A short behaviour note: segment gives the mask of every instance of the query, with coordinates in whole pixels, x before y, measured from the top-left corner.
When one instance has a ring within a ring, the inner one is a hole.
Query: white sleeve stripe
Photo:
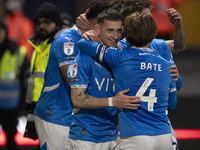
[[[177,91],[176,87],[170,89],[170,93],[173,92]]]
[[[74,61],[72,60],[68,61],[65,61],[61,63],[59,63],[59,67],[60,67],[67,64],[70,64]]]
[[[71,88],[87,88],[89,86],[85,84],[73,84],[72,83]]]

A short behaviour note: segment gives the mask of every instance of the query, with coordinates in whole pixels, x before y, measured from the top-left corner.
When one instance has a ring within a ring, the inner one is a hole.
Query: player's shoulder
[[[165,43],[165,40],[161,39],[154,38],[154,39],[150,42],[154,44]]]
[[[165,41],[166,40],[160,39],[153,39],[151,42],[149,47],[151,48],[155,48],[162,47],[167,45]]]
[[[123,49],[129,48],[129,44],[127,40],[125,38],[123,39],[118,42],[118,46],[122,48]]]
[[[80,62],[86,62],[93,61],[93,58],[85,53],[80,51],[76,57],[75,60],[79,61]]]

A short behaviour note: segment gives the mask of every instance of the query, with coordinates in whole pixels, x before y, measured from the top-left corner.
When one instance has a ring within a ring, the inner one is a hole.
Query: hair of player
[[[119,12],[116,10],[109,8],[111,9],[107,9],[100,13],[97,17],[97,23],[100,24],[104,24],[105,19],[107,21],[116,21],[114,22],[118,21],[122,21],[122,18]]]
[[[110,2],[110,4],[109,8],[116,10],[119,12],[122,10],[125,4],[125,1],[121,0],[117,0]]]
[[[133,13],[138,12],[142,12],[144,8],[148,8],[150,9],[152,8],[152,4],[151,1],[147,0],[128,0],[126,1],[125,2],[124,6],[121,10],[120,13],[124,19],[123,22],[125,19],[125,18]]]
[[[152,41],[157,35],[157,27],[156,23],[151,14],[143,13],[142,13],[137,12],[132,14],[125,19],[124,30],[124,34],[126,38],[126,39],[130,44],[130,45],[138,47],[142,47],[146,45]]]
[[[86,17],[88,20],[97,18],[97,17],[101,12],[109,7],[109,3],[108,0],[91,0],[88,4],[88,12],[86,13]]]

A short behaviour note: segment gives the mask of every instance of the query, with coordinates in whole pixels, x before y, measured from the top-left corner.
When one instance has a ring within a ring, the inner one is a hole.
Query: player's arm
[[[167,40],[166,43],[169,47],[172,53],[175,54],[180,52],[184,50],[186,46],[186,39],[184,30],[183,25],[182,18],[180,14],[176,9],[172,8],[168,9],[167,8],[166,12],[168,16],[169,20],[175,27],[174,40]]]
[[[75,50],[74,45],[74,44],[73,40],[69,38],[67,39],[64,38],[66,37],[61,37],[60,40],[54,43],[53,47],[55,50],[54,49],[55,56],[59,64],[59,66],[60,72],[63,78],[64,78],[68,85],[70,85],[69,82],[69,80],[67,74],[68,69],[70,65],[73,61],[77,53]]]
[[[70,85],[69,80],[67,74],[68,69],[70,65],[71,64],[68,64],[64,65],[59,68],[62,76],[65,80],[70,87]]]
[[[174,82],[172,82],[171,87],[169,94],[169,105],[168,110],[171,111],[175,109],[176,107],[177,102],[176,91],[176,83]]]
[[[92,57],[97,59],[102,62],[103,61],[108,64],[111,68],[116,64],[118,64],[120,60],[120,56],[121,50],[119,48],[115,48],[102,45],[98,43],[94,42],[90,40],[81,39],[81,41],[80,39],[77,45],[80,50]]]
[[[179,73],[178,69],[176,65],[171,65],[170,68],[170,76],[173,77],[173,81],[177,83],[176,84],[177,90],[180,90],[182,86],[182,78],[179,74]]]
[[[72,103],[75,108],[81,108],[94,109],[108,107],[116,107],[120,109],[120,108],[133,109],[138,109],[136,108],[140,106],[140,104],[135,104],[142,101],[141,100],[139,97],[135,96],[131,96],[123,95],[129,91],[129,89],[119,92],[118,94],[113,97],[109,98],[98,98],[85,94],[86,92],[86,88],[71,88],[71,95]]]

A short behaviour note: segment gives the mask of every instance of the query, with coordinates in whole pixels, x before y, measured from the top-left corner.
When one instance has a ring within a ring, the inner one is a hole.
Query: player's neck
[[[143,46],[141,46],[139,47],[132,44],[130,44],[130,47],[134,47],[143,48],[148,48],[150,44],[149,42],[148,44],[147,44]]]

